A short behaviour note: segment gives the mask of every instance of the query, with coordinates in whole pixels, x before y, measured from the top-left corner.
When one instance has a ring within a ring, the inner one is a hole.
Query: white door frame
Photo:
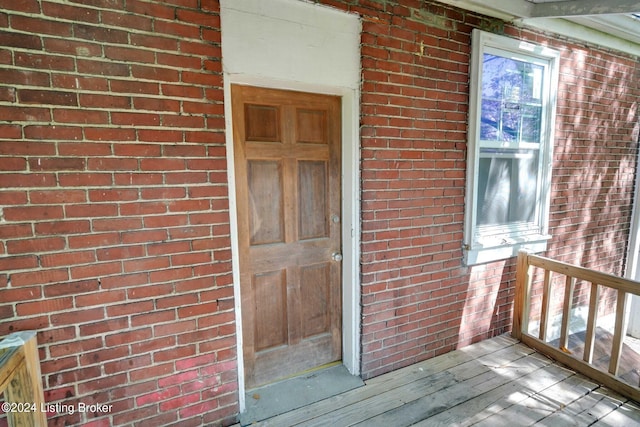
[[[342,264],[342,315],[343,365],[354,375],[360,374],[360,203],[360,137],[359,128],[360,102],[360,37],[361,25],[358,16],[297,0],[270,0],[267,8],[262,0],[221,0],[222,48],[226,138],[231,245],[235,303],[238,369],[239,403],[241,412],[245,411],[245,398],[239,258],[238,251],[236,188],[235,182],[231,96],[231,85],[238,84],[340,96],[342,105]]]

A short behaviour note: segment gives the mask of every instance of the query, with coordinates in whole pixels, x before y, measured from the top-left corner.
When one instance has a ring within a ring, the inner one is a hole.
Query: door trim
[[[359,161],[360,157],[359,136],[359,90],[355,89],[273,80],[268,78],[228,73],[224,73],[224,93],[226,138],[230,227],[237,344],[237,363],[240,413],[245,411],[245,381],[243,351],[239,256],[235,169],[235,164],[231,102],[231,84],[238,84],[341,96],[342,103],[342,145],[341,149],[342,163],[342,264],[342,362],[351,374],[360,375],[360,270],[359,266],[360,252],[360,178]]]

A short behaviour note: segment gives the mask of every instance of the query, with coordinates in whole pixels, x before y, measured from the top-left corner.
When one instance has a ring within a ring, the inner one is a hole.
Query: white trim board
[[[629,3],[617,9],[613,4],[597,1],[583,2],[582,6],[592,7],[592,13],[605,13],[602,15],[576,16],[568,12],[571,8],[576,8],[575,3],[581,3],[576,1],[559,2],[550,4],[546,2],[535,3],[525,0],[437,0],[443,3],[466,10],[493,17],[524,27],[529,27],[601,46],[634,55],[640,57],[640,38],[628,29],[631,19],[625,12],[629,10],[636,10]],[[562,8],[566,8],[560,15],[550,13],[551,8]],[[607,8],[611,12],[605,14]]]
[[[242,324],[240,297],[234,162],[231,104],[231,84],[239,84],[320,93],[340,96],[342,101],[342,211],[343,273],[343,363],[352,375],[360,374],[360,181],[359,161],[360,157],[359,111],[360,83],[360,40],[361,24],[359,16],[296,0],[221,0],[222,49],[225,99],[225,117],[230,209],[232,255],[235,301],[238,363],[239,402],[241,412],[245,411],[245,396],[242,344]]]

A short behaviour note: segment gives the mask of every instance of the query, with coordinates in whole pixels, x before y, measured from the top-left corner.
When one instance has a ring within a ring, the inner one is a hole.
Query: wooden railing
[[[0,342],[0,394],[4,394],[4,401],[2,408],[7,415],[9,426],[26,426],[43,427],[47,426],[46,411],[42,411],[44,401],[40,365],[37,347],[36,333],[32,331],[25,331],[11,334]]]
[[[624,326],[626,294],[640,295],[640,283],[633,281],[523,252],[519,252],[518,257],[514,311],[514,321],[512,335],[527,345],[606,386],[636,401],[640,401],[640,389],[617,378],[625,333]],[[614,290],[617,294],[613,335],[608,370],[596,367],[593,363],[594,346],[596,339],[596,324],[599,299],[601,295],[600,287],[606,287]],[[580,280],[591,284],[583,355],[573,355],[567,350],[569,339],[569,327],[576,280]],[[560,335],[557,346],[551,345],[545,341],[549,324],[552,277],[555,273],[566,277],[565,282]],[[529,324],[531,304],[532,276],[532,267],[538,267],[544,271],[542,299],[537,337],[529,333]]]

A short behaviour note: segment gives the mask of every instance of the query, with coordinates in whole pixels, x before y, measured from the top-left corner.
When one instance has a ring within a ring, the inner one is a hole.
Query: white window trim
[[[472,45],[470,71],[470,89],[469,122],[467,149],[467,178],[464,235],[464,261],[466,265],[474,265],[516,256],[519,250],[523,249],[533,252],[541,252],[547,249],[547,242],[551,237],[548,233],[551,178],[559,69],[560,52],[540,45],[489,33],[475,29],[472,34]],[[480,156],[480,129],[482,66],[482,59],[485,52],[496,50],[512,54],[519,59],[544,63],[546,68],[545,79],[544,105],[541,131],[539,180],[540,190],[536,212],[536,227],[523,227],[518,231],[513,226],[493,227],[490,238],[482,238],[481,232],[476,224],[479,162]]]

